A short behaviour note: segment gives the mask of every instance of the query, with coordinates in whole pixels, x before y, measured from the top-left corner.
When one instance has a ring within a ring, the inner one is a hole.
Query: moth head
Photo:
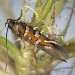
[[[5,28],[8,24],[8,28],[10,28],[10,29],[14,26],[15,22],[15,20],[9,19],[8,18],[6,23],[5,24]]]

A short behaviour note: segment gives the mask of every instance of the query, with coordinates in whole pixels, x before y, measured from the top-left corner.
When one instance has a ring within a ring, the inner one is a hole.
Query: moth
[[[21,19],[21,14],[20,17],[17,19],[16,20],[12,19],[7,19],[7,23],[6,21],[5,26],[7,25],[9,29],[11,29],[12,32],[17,36],[24,39],[25,40],[31,44],[34,45],[47,53],[51,55],[57,59],[61,60],[66,62],[67,57],[68,59],[68,55],[66,51],[67,50],[64,50],[62,46],[61,46],[57,43],[56,42],[51,40],[47,37],[45,36],[37,30],[34,30],[34,28],[28,25],[27,24],[26,22],[22,22]]]

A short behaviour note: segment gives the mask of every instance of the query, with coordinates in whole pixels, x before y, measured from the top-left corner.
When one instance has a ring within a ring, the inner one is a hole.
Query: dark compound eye
[[[9,28],[13,28],[11,27],[15,25],[15,21],[11,19],[7,19],[7,23],[5,23],[9,25],[8,26]]]
[[[8,22],[12,19],[7,19],[7,23]]]

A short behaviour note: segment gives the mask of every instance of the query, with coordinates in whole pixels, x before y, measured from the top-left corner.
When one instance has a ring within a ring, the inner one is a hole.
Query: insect
[[[51,55],[57,59],[61,60],[66,62],[67,57],[68,59],[68,54],[67,53],[60,45],[53,41],[48,38],[42,34],[37,30],[34,30],[34,28],[26,24],[28,23],[24,22],[23,22],[19,19],[21,19],[22,12],[19,18],[15,20],[11,19],[7,19],[7,23],[6,21],[5,26],[8,25],[8,28],[11,29],[12,32],[16,34],[15,35],[21,38],[22,38],[27,41],[31,44],[32,44],[41,49],[47,53]]]

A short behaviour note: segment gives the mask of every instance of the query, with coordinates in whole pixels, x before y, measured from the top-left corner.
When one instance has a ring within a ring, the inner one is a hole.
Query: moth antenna
[[[7,42],[7,36],[8,32],[8,28],[7,26],[6,37],[6,43],[7,53],[8,53],[8,49]],[[7,66],[7,62],[6,60],[5,70],[6,72]],[[7,55],[7,60],[8,58],[8,54]]]
[[[5,24],[5,28],[8,23],[7,21]]]
[[[16,21],[20,20],[22,15],[22,10],[21,8],[21,13],[19,17]]]

